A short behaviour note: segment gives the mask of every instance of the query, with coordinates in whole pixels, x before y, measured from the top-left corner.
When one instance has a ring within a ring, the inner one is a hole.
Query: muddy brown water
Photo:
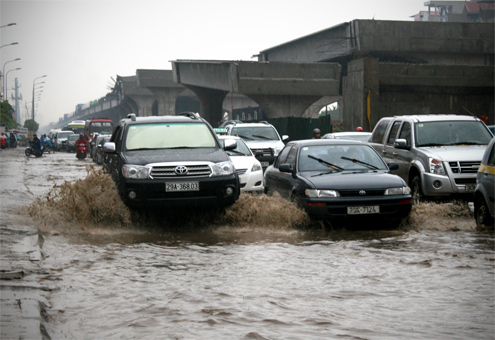
[[[81,195],[71,196],[72,192],[86,192],[101,184],[94,180],[86,187],[86,167],[92,160],[76,161],[74,154],[58,153],[38,159],[23,160],[2,155],[2,161],[12,162],[19,171],[14,176],[25,187],[14,189],[2,179],[2,194],[23,197],[10,211],[17,211],[20,220],[38,225],[43,233],[44,274],[39,276],[39,282],[54,289],[48,296],[50,320],[46,326],[52,339],[495,339],[495,238],[492,230],[477,230],[471,213],[463,203],[423,204],[414,208],[410,218],[399,229],[389,230],[361,228],[355,225],[325,232],[279,198],[243,197],[230,211],[188,215],[122,216],[122,208],[113,204],[115,211],[107,217],[93,208],[76,216],[72,213]],[[35,197],[46,197],[55,184],[63,185],[65,179],[69,188],[64,199],[73,201],[37,211],[32,206]],[[101,202],[113,198],[113,192],[93,200]],[[32,216],[26,213],[29,204]]]

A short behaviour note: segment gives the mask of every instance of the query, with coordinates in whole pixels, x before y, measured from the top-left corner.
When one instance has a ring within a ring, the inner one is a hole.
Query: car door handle
[[[393,152],[393,156],[397,156],[398,153],[397,152]]]

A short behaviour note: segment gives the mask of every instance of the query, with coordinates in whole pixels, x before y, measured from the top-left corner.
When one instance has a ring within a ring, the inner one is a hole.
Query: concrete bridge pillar
[[[208,121],[214,128],[222,121],[223,115],[223,104],[224,100],[228,93],[228,91],[219,90],[202,87],[193,86],[189,85],[184,85],[188,88],[195,93],[198,98],[200,102],[200,107],[201,117]]]

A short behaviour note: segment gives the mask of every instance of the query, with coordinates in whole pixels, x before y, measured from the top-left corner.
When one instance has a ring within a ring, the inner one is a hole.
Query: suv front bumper
[[[121,197],[126,205],[132,208],[142,209],[163,208],[161,209],[176,208],[205,207],[222,207],[232,205],[239,197],[240,191],[238,177],[234,175],[202,178],[173,179],[123,180],[119,190]],[[199,191],[180,191],[168,192],[165,190],[166,184],[173,182],[199,182]]]

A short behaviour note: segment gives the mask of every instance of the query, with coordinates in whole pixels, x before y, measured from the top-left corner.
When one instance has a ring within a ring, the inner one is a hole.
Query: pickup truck
[[[484,152],[493,135],[484,123],[476,117],[461,115],[416,115],[412,116],[399,116],[382,118],[375,127],[370,138],[370,144],[380,153],[387,163],[394,162],[399,164],[399,168],[392,172],[403,178],[410,187],[414,205],[419,203],[423,198],[457,198],[472,201],[476,183],[476,176]]]

